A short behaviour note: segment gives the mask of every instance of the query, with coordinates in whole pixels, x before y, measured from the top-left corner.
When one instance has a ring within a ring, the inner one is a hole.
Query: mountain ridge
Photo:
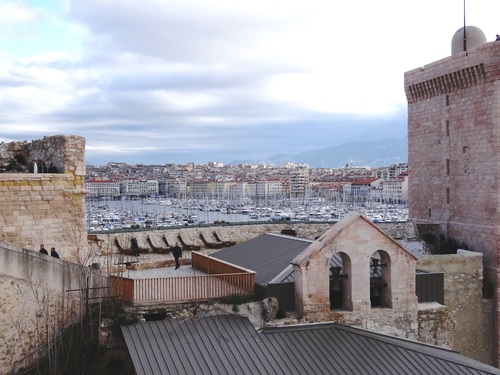
[[[279,154],[266,157],[260,160],[233,161],[229,164],[259,164],[282,165],[286,163],[303,163],[307,164],[312,168],[337,168],[347,166],[357,166],[380,167],[400,163],[406,163],[408,160],[408,141],[407,137],[399,137],[370,141],[355,141],[329,147],[325,147],[292,155],[284,154]]]

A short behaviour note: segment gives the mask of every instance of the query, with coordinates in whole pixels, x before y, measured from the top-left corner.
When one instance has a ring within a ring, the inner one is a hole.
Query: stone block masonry
[[[29,159],[44,160],[55,163],[59,173],[0,173],[0,240],[35,251],[39,250],[39,246],[42,242],[48,250],[54,246],[62,258],[74,262],[83,262],[86,256],[87,246],[87,234],[85,220],[85,192],[84,187],[85,165],[84,160],[85,140],[77,136],[51,136],[38,140],[26,146],[29,151]]]
[[[19,369],[28,367],[46,355],[47,349],[44,345],[49,340],[58,340],[58,332],[81,321],[81,314],[86,311],[86,303],[96,303],[103,302],[98,297],[106,296],[109,291],[107,277],[96,270],[17,247],[0,241],[0,308],[0,374],[18,373]],[[90,300],[84,299],[88,295]]]
[[[489,42],[405,73],[405,89],[408,105],[409,217],[412,223],[423,225],[436,225],[439,229],[438,236],[461,244],[462,248],[470,249],[483,254],[484,280],[495,288],[496,314],[493,318],[494,324],[489,321],[483,323],[494,331],[496,336],[494,343],[489,341],[490,347],[494,347],[497,354],[494,364],[500,366],[500,309],[498,304],[500,300],[499,265],[500,254],[499,205],[500,180],[498,176],[500,148],[500,42]],[[457,336],[458,342],[466,338],[466,334]],[[439,239],[434,237],[433,244],[438,243]],[[469,301],[470,306],[478,301]]]
[[[444,294],[445,304],[449,313],[449,324],[452,328],[453,337],[451,348],[469,357],[491,365],[495,363],[495,355],[494,346],[495,338],[494,334],[495,330],[494,301],[482,299],[483,265],[483,254],[459,250],[459,254],[447,255],[427,255],[419,257],[417,268],[431,272],[444,272]],[[424,330],[428,315],[419,311],[421,322],[421,329]],[[434,318],[442,315],[436,309]],[[438,341],[439,331],[434,331],[435,337]]]
[[[327,230],[331,227],[331,223],[286,222],[267,222],[269,223],[251,224],[225,225],[221,226],[215,225],[209,230],[217,230],[224,234],[228,239],[237,243],[244,242],[263,234],[268,233],[280,233],[283,231],[294,231],[298,237],[313,240],[318,238]],[[164,229],[156,229],[116,233],[112,232],[98,233],[89,235],[89,242],[94,244],[98,249],[98,253],[102,255],[111,254],[116,254],[120,252],[115,242],[115,238],[121,236],[129,237],[132,233],[141,235],[145,237],[152,235],[161,236],[166,234],[170,234],[175,238],[181,233],[191,240],[203,250],[206,246],[199,237],[200,230],[194,227],[180,227],[182,228]],[[411,240],[415,240],[415,231],[413,225],[409,223],[377,223],[376,225],[394,238],[403,238]],[[208,230],[205,226],[203,230]]]

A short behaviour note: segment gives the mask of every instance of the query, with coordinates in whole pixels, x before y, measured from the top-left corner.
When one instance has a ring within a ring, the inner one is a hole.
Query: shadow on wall
[[[458,249],[469,250],[468,246],[465,242],[460,242],[453,238],[445,236],[440,233],[440,224],[417,224],[417,228],[420,239],[425,242],[432,255],[433,254],[456,254]]]

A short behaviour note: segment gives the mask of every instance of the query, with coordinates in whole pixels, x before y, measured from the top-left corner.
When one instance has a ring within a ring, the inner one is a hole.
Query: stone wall
[[[483,276],[483,254],[466,251],[461,251],[457,255],[427,255],[419,257],[417,267],[423,270],[444,273],[444,301],[449,313],[449,324],[452,329],[453,339],[452,348],[466,356],[491,365],[495,364],[495,342],[494,329],[495,325],[494,300],[483,300],[482,296]],[[426,323],[427,316],[423,312],[419,315],[421,330]],[[434,330],[433,335],[437,338],[440,330]]]
[[[27,144],[30,158],[54,161],[59,171],[64,173],[0,173],[0,240],[36,251],[42,242],[48,250],[54,246],[62,258],[75,262],[81,262],[86,258],[87,244],[87,233],[85,219],[85,192],[84,187],[85,165],[84,161],[85,139],[75,136],[52,136]]]
[[[418,341],[433,345],[450,348],[454,348],[454,325],[450,316],[448,307],[435,302],[428,302],[426,303],[419,303],[418,308]]]
[[[103,287],[107,286],[107,279],[97,271],[91,268],[78,265],[25,249],[21,249],[10,244],[0,243],[0,305],[0,370],[1,374],[11,373],[11,369],[19,369],[34,363],[46,353],[46,347],[47,337],[54,338],[60,330],[78,322],[86,307],[83,298],[87,284],[92,288],[89,292],[89,297],[96,297],[90,302],[100,302],[98,297],[107,295],[108,289]]]
[[[266,233],[281,233],[281,230],[294,231],[298,237],[314,240],[318,238],[334,224],[327,223],[287,222],[265,222],[267,223],[255,224],[217,225],[210,226],[209,231],[217,230],[224,234],[228,239],[237,243],[241,243]],[[118,253],[119,249],[116,245],[115,238],[121,236],[128,237],[132,234],[139,235],[146,237],[149,235],[161,236],[165,234],[171,234],[175,236],[182,232],[185,237],[189,238],[198,246],[205,249],[206,247],[200,237],[201,230],[207,230],[206,226],[198,228],[196,227],[184,227],[168,229],[157,229],[123,232],[100,232],[89,234],[89,242],[98,248],[98,252],[102,255]],[[395,239],[401,239],[416,240],[414,226],[409,223],[377,223],[376,225]],[[414,243],[414,241],[407,244]]]
[[[498,193],[500,186],[497,176],[498,158],[491,155],[500,155],[498,127],[500,123],[500,92],[497,85],[500,74],[500,43],[488,43],[482,46],[424,66],[405,74],[405,85],[408,101],[408,125],[410,174],[409,179],[409,216],[414,223],[439,224],[443,235],[464,243],[470,248],[485,254],[485,268],[496,268],[498,228]],[[451,87],[447,87],[447,82],[457,75],[462,77]],[[443,83],[442,89],[431,90],[435,81]],[[415,87],[427,87],[420,95],[414,93]]]
[[[440,234],[484,255],[484,278],[496,288],[496,301],[500,301],[500,286],[498,282],[500,225],[499,204],[500,180],[498,176],[500,148],[500,42],[489,42],[405,73],[405,90],[408,102],[409,180],[409,216],[411,221],[417,224],[439,224]],[[500,314],[494,327],[497,337],[495,347],[500,348]],[[500,350],[495,365],[499,364]]]

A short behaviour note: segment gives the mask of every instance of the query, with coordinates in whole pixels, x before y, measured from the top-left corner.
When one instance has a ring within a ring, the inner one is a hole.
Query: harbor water
[[[269,216],[263,216],[250,215],[250,212],[243,213],[239,212],[231,212],[211,211],[193,207],[183,207],[158,203],[145,203],[140,200],[97,200],[86,202],[87,218],[87,226],[89,230],[106,230],[127,229],[133,226],[146,227],[167,227],[202,224],[229,223],[267,221],[271,220]]]

